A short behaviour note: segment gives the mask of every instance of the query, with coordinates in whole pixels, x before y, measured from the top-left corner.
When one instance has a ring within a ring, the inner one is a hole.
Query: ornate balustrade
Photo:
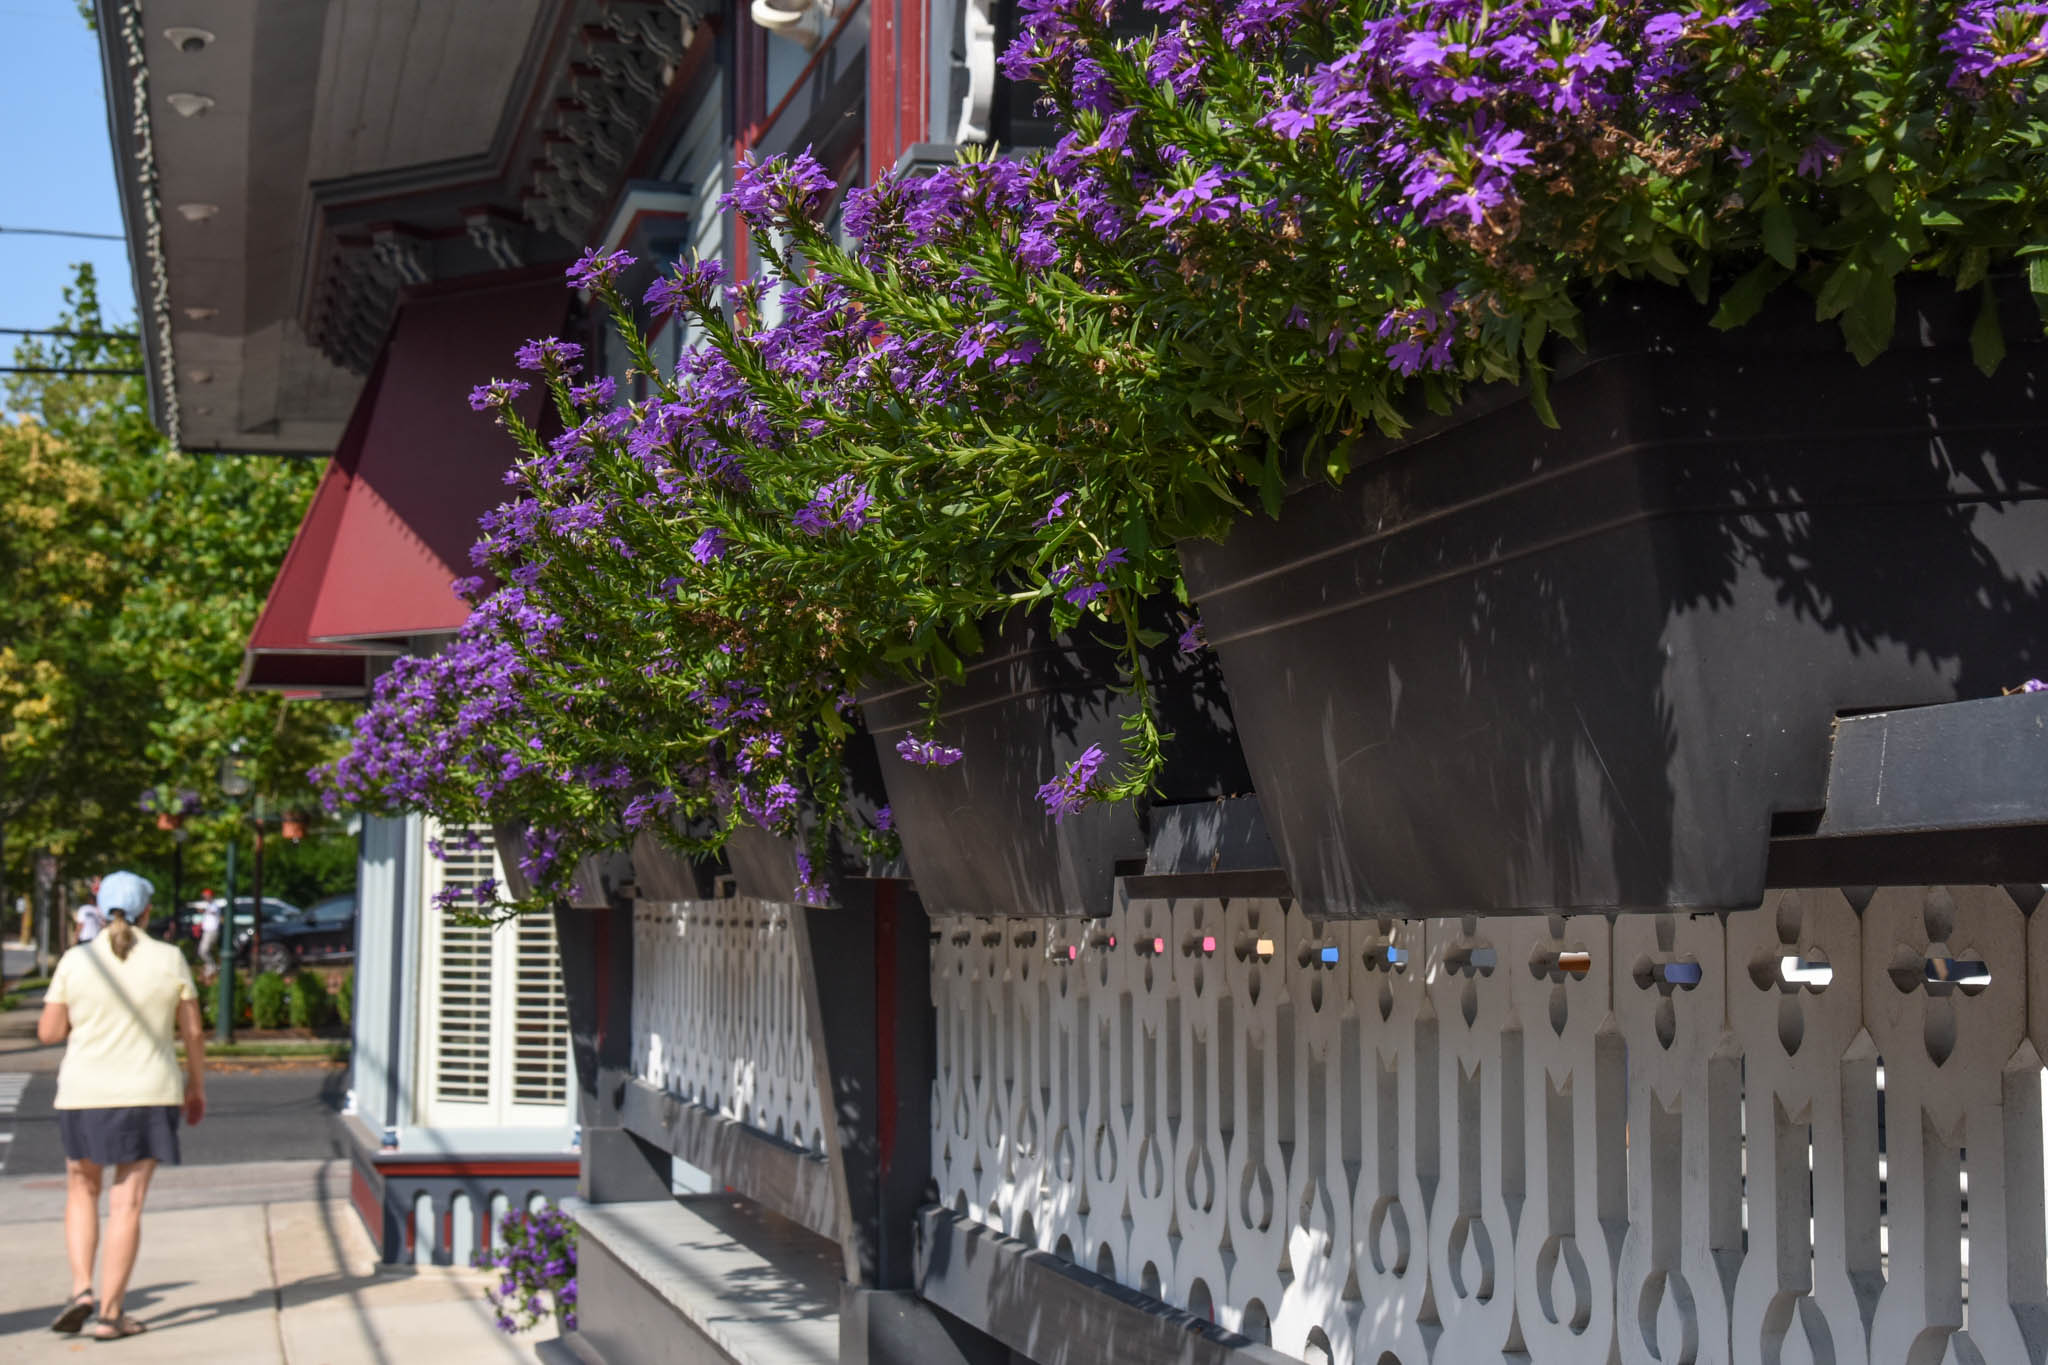
[[[931,1151],[940,1198],[957,1212],[1307,1360],[1403,1365],[1427,1362],[2039,1362],[2048,1356],[2041,1077],[2048,1018],[2048,916],[2033,916],[2041,887],[1773,892],[1762,908],[1725,917],[1663,914],[1313,925],[1275,900],[1134,901],[1100,923],[935,920],[933,983],[938,1029]]]
[[[743,899],[639,904],[635,913],[635,988],[633,1004],[633,1075],[667,1095],[769,1135],[812,1154],[823,1153],[824,1141],[790,906]]]

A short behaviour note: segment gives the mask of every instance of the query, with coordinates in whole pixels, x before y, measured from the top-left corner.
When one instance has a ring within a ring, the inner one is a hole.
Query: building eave
[[[152,419],[175,447],[180,445],[181,425],[174,374],[175,350],[171,331],[168,266],[165,257],[148,94],[149,76],[138,0],[95,0],[95,27],[100,40],[110,140],[116,156],[117,186],[135,293],[138,326],[145,358],[145,378]]]

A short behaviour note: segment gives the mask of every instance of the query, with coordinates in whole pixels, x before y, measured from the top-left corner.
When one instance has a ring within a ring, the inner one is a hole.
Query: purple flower
[[[489,409],[506,407],[516,398],[528,390],[529,386],[525,381],[514,380],[493,380],[489,384],[476,386],[469,395],[469,404],[473,410],[481,412]]]
[[[1065,816],[1084,807],[1093,796],[1098,772],[1106,757],[1100,745],[1090,745],[1061,775],[1042,785],[1037,794],[1057,823],[1062,822]]]
[[[637,259],[625,250],[603,250],[588,248],[578,260],[568,268],[566,275],[571,287],[590,290],[600,290],[612,284],[619,275],[636,263]]]
[[[1818,178],[1840,160],[1844,149],[1824,136],[1817,135],[1802,153],[1795,169],[1797,175],[1806,178]]]
[[[1208,646],[1204,623],[1197,617],[1184,630],[1179,637],[1178,642],[1179,651],[1184,654],[1195,654]]]
[[[721,528],[711,527],[702,532],[691,545],[689,553],[699,565],[706,565],[724,558],[728,550],[727,536]]]
[[[2048,691],[2048,683],[2040,679],[2030,679],[2021,683],[2017,691],[2023,694],[2030,694]]]
[[[523,344],[515,354],[515,361],[520,368],[532,371],[566,370],[575,365],[583,353],[580,345],[552,337],[530,340]]]
[[[1063,517],[1066,513],[1067,507],[1075,496],[1071,491],[1057,495],[1045,513],[1033,526],[1040,528],[1047,527],[1054,521]]]
[[[815,219],[837,185],[808,149],[792,158],[775,158],[762,163],[745,153],[734,169],[734,187],[719,198],[718,206],[721,211],[736,211],[759,226],[785,225],[797,219]]]
[[[876,829],[883,832],[893,831],[893,811],[891,806],[884,805],[875,812],[873,822]]]
[[[805,852],[799,851],[795,858],[798,875],[798,881],[793,891],[792,900],[795,905],[813,907],[829,906],[831,902],[831,889],[815,879],[811,861]]]
[[[946,767],[959,762],[965,756],[962,749],[944,744],[932,738],[920,739],[905,735],[896,745],[896,751],[906,761],[919,766],[932,767]]]
[[[665,276],[655,281],[646,292],[644,302],[655,317],[675,316],[688,307],[704,312],[714,306],[717,290],[724,280],[724,265],[716,259],[701,259],[673,276]]]
[[[869,520],[872,498],[868,485],[855,483],[852,475],[842,475],[817,489],[809,503],[791,516],[791,524],[808,535],[819,536],[836,527],[852,532],[858,532]]]

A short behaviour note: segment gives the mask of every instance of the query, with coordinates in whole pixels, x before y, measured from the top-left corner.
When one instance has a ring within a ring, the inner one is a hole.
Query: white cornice
[[[141,220],[143,255],[150,278],[138,282],[138,297],[149,316],[144,320],[156,334],[163,429],[173,448],[181,446],[181,424],[173,345],[169,284],[149,102],[149,73],[146,59],[140,0],[122,0],[116,15],[130,83],[134,166]]]

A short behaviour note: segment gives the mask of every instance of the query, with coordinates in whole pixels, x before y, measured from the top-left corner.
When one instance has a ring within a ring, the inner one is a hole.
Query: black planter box
[[[2048,638],[2048,348],[2023,292],[2004,309],[2012,350],[1994,380],[1973,368],[1967,342],[1978,298],[1938,288],[1901,292],[1895,348],[1861,368],[1796,293],[1742,329],[1718,334],[1678,291],[1642,290],[1589,319],[1590,346],[1551,386],[1561,430],[1546,429],[1518,396],[1490,392],[1402,442],[1365,447],[1341,489],[1317,484],[1289,498],[1279,519],[1246,518],[1223,544],[1184,544],[1186,575],[1226,674],[1264,814],[1303,909],[1312,916],[1756,905],[1775,815],[1787,831],[1810,827],[1822,806],[1835,716],[1991,695],[2043,671]]]
[[[928,913],[992,916],[1101,916],[1111,912],[1120,862],[1141,870],[1146,853],[1146,813],[1151,803],[1090,805],[1055,822],[1036,793],[1094,744],[1103,747],[1106,774],[1121,762],[1122,722],[1134,703],[1117,691],[1118,653],[1092,640],[1055,635],[1044,616],[1015,613],[989,634],[986,652],[968,663],[964,680],[943,689],[936,738],[965,752],[954,766],[924,767],[903,761],[893,750],[901,737],[924,734],[926,692],[922,685],[875,687],[861,694],[862,716],[884,757],[895,823],[919,898]],[[1147,657],[1147,676],[1171,739],[1157,801],[1175,804],[1243,794],[1250,786],[1220,674],[1209,659],[1177,655],[1171,641]]]
[[[724,849],[738,895],[770,901],[789,902],[800,877],[796,858],[802,847],[797,838],[778,835],[743,821],[729,837]],[[889,793],[883,779],[883,766],[873,736],[859,731],[847,740],[843,754],[846,802],[854,817],[874,826],[882,808],[889,804]],[[843,881],[902,877],[907,875],[901,859],[874,858],[836,833],[830,837],[827,867],[814,869],[814,878],[833,892],[831,904],[841,903],[837,889]],[[816,813],[806,812],[800,818],[808,829]]]

